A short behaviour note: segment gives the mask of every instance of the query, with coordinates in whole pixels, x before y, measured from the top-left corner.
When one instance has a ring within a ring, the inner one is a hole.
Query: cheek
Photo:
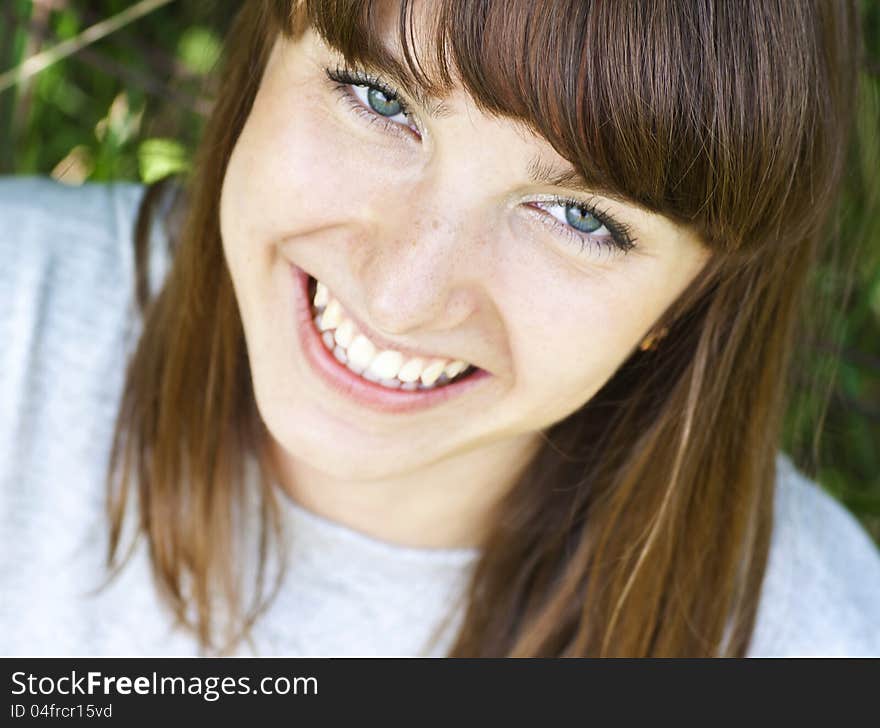
[[[335,144],[332,130],[307,114],[280,114],[278,109],[255,106],[231,157],[225,180],[221,212],[228,211],[225,222],[232,223],[251,240],[272,241],[286,235],[301,234],[311,228],[326,226],[336,219],[347,198],[356,192],[358,175],[340,173],[351,165],[339,145]]]
[[[617,360],[622,352],[628,349],[634,328],[633,320],[617,307],[604,290],[595,288],[570,293],[566,297],[561,290],[557,301],[546,301],[543,307],[521,312],[523,316],[528,316],[521,350],[526,353],[533,365],[530,369],[547,381],[567,381],[591,378],[591,371],[607,368],[608,362]],[[527,342],[541,341],[541,347],[529,346]]]
[[[612,274],[590,275],[581,271],[541,288],[553,296],[544,295],[541,301],[522,301],[510,318],[520,322],[513,337],[517,388],[530,403],[530,416],[539,420],[541,424],[550,424],[578,409],[603,386],[632,351],[663,305],[657,298],[657,292],[642,286],[643,294],[636,303],[625,293],[633,289],[633,278],[621,270]]]

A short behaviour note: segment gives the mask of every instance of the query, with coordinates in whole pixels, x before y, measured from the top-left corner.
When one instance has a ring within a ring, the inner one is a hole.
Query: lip
[[[375,411],[394,414],[411,413],[427,409],[464,394],[491,376],[486,370],[478,369],[464,379],[434,389],[409,391],[389,388],[362,378],[352,372],[332,355],[324,345],[312,317],[311,303],[308,297],[309,275],[296,265],[291,264],[291,271],[293,276],[296,302],[295,307],[300,340],[306,359],[322,381],[335,392],[350,400]]]

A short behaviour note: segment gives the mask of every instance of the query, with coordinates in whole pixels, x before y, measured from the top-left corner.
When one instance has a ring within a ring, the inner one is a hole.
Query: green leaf
[[[138,157],[140,176],[144,183],[149,184],[171,175],[187,171],[190,165],[189,155],[185,147],[176,140],[164,138],[153,138],[143,141],[138,150]]]
[[[221,43],[217,35],[209,29],[201,26],[194,26],[185,31],[178,44],[178,56],[187,70],[196,75],[204,75],[210,72],[220,56],[221,50]]]

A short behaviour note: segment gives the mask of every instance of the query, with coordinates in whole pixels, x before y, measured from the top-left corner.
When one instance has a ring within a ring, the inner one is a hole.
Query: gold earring
[[[661,339],[665,337],[668,333],[668,327],[663,327],[655,332],[650,333],[641,343],[639,347],[640,351],[656,350]]]

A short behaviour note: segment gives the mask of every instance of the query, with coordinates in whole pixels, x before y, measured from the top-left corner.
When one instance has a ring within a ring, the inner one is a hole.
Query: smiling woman
[[[224,81],[186,195],[168,198],[161,184],[146,192],[138,211],[138,337],[120,393],[109,467],[109,557],[116,577],[97,598],[111,603],[133,587],[150,604],[137,629],[153,651],[204,650],[320,654],[693,656],[880,653],[873,616],[880,608],[880,558],[850,515],[795,470],[778,447],[805,281],[816,263],[841,177],[855,95],[858,29],[852,4],[743,2],[625,4],[567,0],[548,7],[532,0],[375,2],[263,1],[245,3],[227,45]],[[121,637],[80,643],[74,650],[131,652],[132,642]],[[171,219],[170,204],[184,219],[167,252],[157,222]],[[182,635],[164,643],[161,604],[170,609]]]

